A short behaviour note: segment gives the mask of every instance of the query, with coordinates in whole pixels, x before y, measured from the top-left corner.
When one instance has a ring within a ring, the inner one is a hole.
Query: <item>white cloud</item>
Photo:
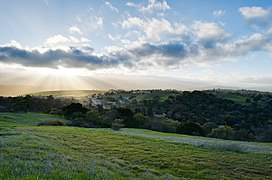
[[[256,28],[263,28],[270,27],[272,23],[272,13],[271,8],[270,8],[266,10],[261,7],[257,7],[255,6],[253,7],[243,7],[239,8],[239,11],[243,16],[250,26],[251,27]]]
[[[160,10],[165,11],[169,9],[170,9],[170,7],[166,1],[159,2],[155,0],[148,0],[148,4],[145,8],[144,6],[140,8],[140,11],[152,13],[150,12],[153,12],[153,10]]]
[[[15,47],[19,49],[23,49],[20,43],[15,40],[11,40],[10,42],[4,45],[4,46]]]
[[[84,43],[88,43],[92,41],[86,38],[82,37],[80,38],[80,42]]]
[[[72,34],[74,33],[83,34],[80,29],[76,26],[71,26],[68,31]]]
[[[224,49],[226,50],[224,51],[229,53],[227,54],[238,55],[236,54],[243,55],[246,53],[250,52],[263,50],[268,51],[271,53],[272,53],[272,49],[270,49],[272,40],[272,34],[268,33],[270,32],[268,31],[264,33],[254,33],[248,37],[247,37],[243,39],[236,40],[233,44],[229,45],[226,45]]]
[[[110,2],[106,1],[105,4],[105,6],[112,10],[113,11],[118,13],[119,12],[118,8],[114,7]]]
[[[171,8],[168,3],[164,0],[165,1],[149,0],[148,1],[148,2],[147,6],[139,5],[141,4],[136,4],[131,2],[127,2],[126,5],[127,6],[137,8],[139,11],[144,12],[152,13],[152,12],[157,10],[158,11],[165,11],[170,9]]]
[[[164,18],[160,19],[153,19],[146,22],[146,27],[144,30],[146,34],[148,39],[150,39],[154,41],[160,41],[162,36],[170,36],[175,35],[179,36],[181,35],[185,35],[185,34],[187,30],[186,26],[182,25],[182,24],[174,26],[169,22],[165,19]]]
[[[213,12],[213,16],[215,17],[219,17],[223,16],[226,12],[227,11],[221,10],[217,10]]]
[[[77,43],[81,42],[80,41],[80,40],[73,36],[69,36],[70,42]]]
[[[121,24],[123,28],[127,28],[138,27],[142,27],[144,24],[144,20],[138,17],[129,17],[128,19],[123,21]]]
[[[122,22],[122,27],[125,28],[136,28],[134,27],[141,29],[145,34],[148,39],[152,41],[160,41],[162,37],[167,36],[165,37],[177,36],[181,36],[186,34],[187,32],[187,28],[186,26],[182,24],[178,24],[172,25],[170,22],[163,18],[161,19],[154,19],[156,18],[148,19],[143,19],[136,17],[131,17],[126,20]]]
[[[126,6],[130,7],[134,7],[138,8],[140,6],[136,4],[131,2],[127,2],[126,5]]]
[[[211,23],[198,21],[196,21],[193,23],[193,27],[195,35],[197,36],[200,41],[219,41],[227,39],[230,35],[225,30],[220,27],[215,23]]]
[[[102,30],[104,26],[104,18],[102,17],[93,15],[93,16],[90,17],[88,22],[86,22],[88,27],[92,29],[93,30]]]
[[[103,30],[104,26],[104,17],[102,16],[102,12],[100,11],[97,12],[96,10],[91,7],[88,7],[85,11],[80,14],[77,14],[76,17],[76,21],[77,19],[79,26],[80,24],[80,31],[85,33],[83,34],[85,34],[96,31],[99,33],[101,33],[100,29],[101,30]]]
[[[260,18],[265,17],[269,15],[269,11],[268,10],[264,10],[262,7],[257,7],[253,6],[255,7],[243,7],[239,8],[239,12],[247,19],[249,19]]]
[[[242,38],[228,43],[219,43],[215,44],[212,48],[200,48],[200,53],[201,55],[197,57],[199,61],[205,62],[214,61],[214,62],[222,60],[231,60],[238,57],[247,55],[247,54],[256,52],[261,51],[269,53],[272,53],[271,43],[272,39],[271,33],[270,35],[268,30],[267,32],[263,33],[254,33],[247,37]]]
[[[56,34],[58,35],[51,36],[48,38],[46,40],[42,45],[32,48],[33,49],[37,50],[42,53],[43,53],[51,49],[54,50],[60,49],[61,50],[65,51],[69,51],[71,47],[75,47],[80,48],[84,46],[87,46],[92,41],[84,37],[66,36],[60,35],[62,34]]]
[[[120,40],[121,36],[121,35],[114,36],[110,34],[108,35],[109,39],[112,39],[110,40],[115,41]]]
[[[58,34],[57,35],[51,36],[47,39],[46,40],[45,44],[52,44],[65,43],[70,42],[69,38],[66,37],[62,35]]]

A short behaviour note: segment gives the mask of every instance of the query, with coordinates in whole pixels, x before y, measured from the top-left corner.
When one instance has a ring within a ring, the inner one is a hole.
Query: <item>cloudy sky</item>
[[[218,87],[243,88],[265,90],[272,90],[272,3],[267,0],[230,0],[226,1],[210,0],[144,0],[140,1],[120,0],[80,0],[76,1],[48,0],[14,0],[10,1],[0,0],[1,6],[0,27],[0,85],[17,85],[40,86],[50,89],[101,89],[120,88],[124,89],[149,88],[161,88],[192,89]]]

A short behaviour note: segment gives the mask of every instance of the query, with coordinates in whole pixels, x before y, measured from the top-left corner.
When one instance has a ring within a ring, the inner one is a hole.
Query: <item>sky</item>
[[[196,89],[223,88],[239,88],[272,91],[272,3],[268,0],[230,0],[226,1],[210,0],[107,0],[80,0],[76,1],[50,0],[14,0],[10,1],[0,0],[0,87],[14,85],[34,87],[41,87],[46,90],[69,89],[149,89],[153,88],[189,90]]]

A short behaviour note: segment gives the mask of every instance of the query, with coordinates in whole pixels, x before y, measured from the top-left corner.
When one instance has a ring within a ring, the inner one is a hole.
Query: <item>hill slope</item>
[[[272,174],[272,155],[267,154],[245,153],[202,147],[170,142],[149,138],[120,134],[110,130],[67,127],[42,127],[34,126],[37,120],[43,121],[47,115],[41,114],[36,114],[34,120],[29,118],[29,114],[25,114],[25,121],[31,122],[18,124],[21,120],[14,121],[15,115],[6,113],[0,115],[0,179],[30,178],[49,179],[87,179],[91,177],[99,179],[125,179],[129,178],[152,179],[178,179],[182,178],[203,179],[219,179],[223,178],[242,179],[269,179]],[[169,134],[159,133],[157,135],[168,137]],[[48,115],[47,119],[55,118]],[[20,114],[20,118],[23,118],[24,114]]]

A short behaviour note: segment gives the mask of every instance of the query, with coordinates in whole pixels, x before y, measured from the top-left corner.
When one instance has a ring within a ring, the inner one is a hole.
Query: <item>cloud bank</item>
[[[48,49],[42,53],[38,48],[22,48],[20,44],[15,41],[5,45],[0,46],[0,62],[5,63],[13,63],[31,67],[42,67],[57,68],[61,66],[69,68],[86,68],[92,70],[121,66],[129,68],[147,68],[151,66],[155,66],[164,68],[171,67],[178,67],[184,64],[193,63],[204,63],[213,61],[214,62],[234,57],[241,56],[254,51],[263,51],[272,52],[272,47],[271,43],[272,39],[272,30],[269,30],[264,33],[256,33],[244,38],[230,42],[226,41],[229,36],[226,32],[219,28],[214,24],[196,22],[195,33],[194,37],[191,37],[191,41],[178,41],[154,43],[141,42],[137,43],[129,42],[132,44],[126,48],[117,48],[108,53],[98,53],[94,51],[94,49],[87,46],[78,47],[70,46],[67,50],[59,49]],[[71,40],[63,36],[58,35],[48,39],[46,43],[53,44],[66,42]],[[201,33],[204,29],[209,29],[210,33]]]

